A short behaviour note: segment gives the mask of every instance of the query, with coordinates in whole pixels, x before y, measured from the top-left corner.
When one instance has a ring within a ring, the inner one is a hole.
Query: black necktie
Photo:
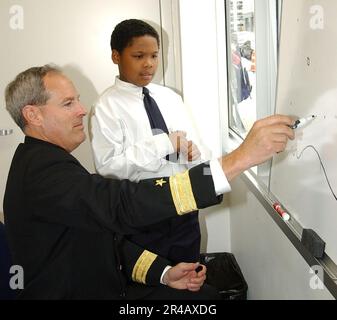
[[[147,88],[143,87],[144,101],[145,110],[146,110],[151,127],[152,130],[154,135],[165,132],[163,133],[169,134],[165,121],[163,117],[155,100],[149,95],[149,91]]]
[[[160,134],[164,132],[164,133],[169,134],[169,132],[164,119],[155,100],[149,95],[149,90],[145,87],[143,87],[144,100],[144,104],[153,134],[154,135]],[[178,153],[174,153],[166,156],[166,160],[173,162],[177,162],[179,155]]]

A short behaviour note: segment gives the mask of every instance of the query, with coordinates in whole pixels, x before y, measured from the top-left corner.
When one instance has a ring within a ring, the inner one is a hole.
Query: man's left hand
[[[165,273],[163,278],[163,282],[170,287],[175,289],[195,291],[199,291],[204,282],[206,278],[206,267],[197,263],[179,263],[179,264],[171,268]],[[202,269],[198,273],[194,270],[201,265]]]

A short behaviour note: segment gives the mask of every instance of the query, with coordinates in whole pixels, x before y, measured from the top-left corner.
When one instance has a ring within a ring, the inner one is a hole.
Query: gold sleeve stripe
[[[192,211],[198,210],[195,199],[193,193],[188,170],[186,172],[178,174],[174,176],[170,177],[170,186],[171,192],[173,199],[178,215],[183,215]]]
[[[146,250],[142,253],[142,254],[138,259],[133,269],[132,276],[132,280],[139,283],[146,284],[146,278],[148,271],[150,268],[152,264],[156,259],[157,255],[150,252]]]

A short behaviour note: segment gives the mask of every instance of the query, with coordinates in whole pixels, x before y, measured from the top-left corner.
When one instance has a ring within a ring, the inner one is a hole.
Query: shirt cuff
[[[227,179],[226,175],[225,175],[221,166],[218,160],[219,159],[215,159],[210,161],[210,168],[214,184],[216,195],[218,196],[222,194],[227,193],[231,191],[231,187]]]
[[[168,270],[172,268],[172,266],[166,266],[166,267],[162,273],[161,277],[160,278],[160,283],[164,285],[168,285],[167,284],[163,282],[163,278],[165,274]]]

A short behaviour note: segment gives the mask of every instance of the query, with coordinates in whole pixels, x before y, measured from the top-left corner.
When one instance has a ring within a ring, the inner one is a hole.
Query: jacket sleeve
[[[129,179],[133,181],[139,180],[139,172],[158,172],[165,163],[164,159],[166,155],[173,153],[173,147],[166,133],[151,136],[145,139],[141,139],[130,145],[126,145],[127,133],[127,129],[123,121],[107,111],[99,102],[95,107],[95,111],[91,119],[92,133],[92,146],[94,155],[95,165],[98,173],[104,176],[122,179]]]
[[[121,264],[125,274],[130,281],[136,282],[151,286],[159,285],[162,273],[166,266],[171,265],[170,261],[159,256],[134,244],[123,237],[119,243]]]
[[[222,200],[216,197],[212,177],[204,174],[204,168],[208,165],[200,165],[184,173],[168,178],[143,180],[139,183],[133,183],[127,180],[120,181],[89,174],[71,155],[66,159],[56,153],[48,156],[48,159],[41,161],[39,166],[26,173],[24,178],[28,180],[22,184],[26,187],[25,193],[29,206],[27,210],[37,218],[44,221],[93,230],[107,229],[122,234],[133,234],[143,227],[158,223],[166,219],[191,212],[201,208],[217,204]]]

